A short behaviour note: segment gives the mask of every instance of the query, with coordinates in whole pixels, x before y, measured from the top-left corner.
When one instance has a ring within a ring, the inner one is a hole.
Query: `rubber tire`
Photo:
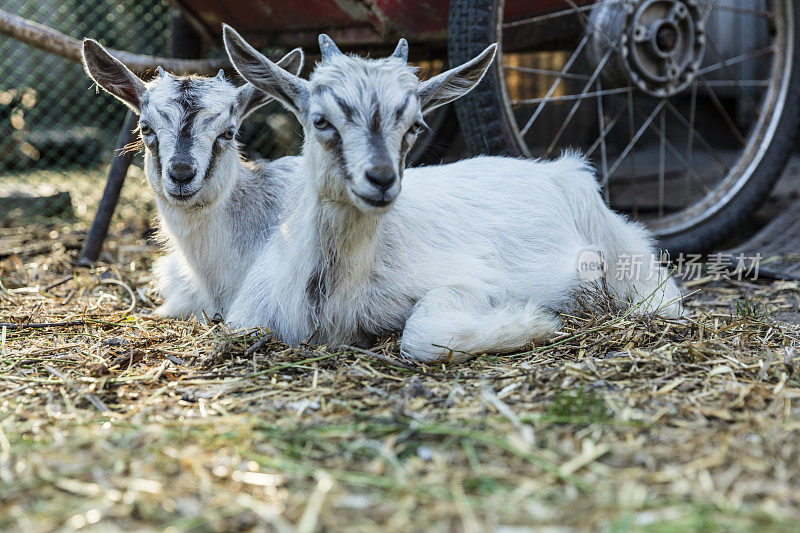
[[[432,111],[426,119],[432,131],[421,136],[409,152],[407,166],[412,167],[441,164],[453,142],[459,130],[458,118],[452,104],[448,104]]]
[[[468,94],[455,101],[455,107],[466,145],[472,154],[479,154],[521,156],[522,152],[514,140],[514,134],[506,120],[502,101],[498,96],[502,87],[499,80],[500,70],[495,61],[481,82]],[[494,23],[497,6],[493,0],[452,0],[450,6],[448,29],[448,64],[453,65],[460,65],[473,58],[495,41],[494,32]]]
[[[722,240],[739,224],[745,223],[764,200],[785,168],[789,157],[794,150],[800,116],[800,14],[795,10],[793,23],[795,40],[787,98],[772,141],[757,168],[735,197],[712,217],[684,231],[659,237],[659,245],[673,254],[706,252]],[[503,102],[500,97],[501,85],[498,78],[502,73],[499,63],[495,61],[483,81],[471,92],[455,102],[459,120],[466,145],[473,154],[484,154],[522,156],[522,152],[507,120]],[[451,0],[448,33],[448,56],[450,65],[459,65],[474,57],[487,46],[495,41],[494,24],[498,7],[495,0]]]

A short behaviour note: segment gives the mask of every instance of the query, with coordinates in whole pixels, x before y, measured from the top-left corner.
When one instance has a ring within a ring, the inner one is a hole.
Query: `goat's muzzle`
[[[391,204],[395,199],[399,192],[399,176],[395,169],[392,165],[375,165],[367,169],[364,173],[364,181],[362,186],[357,188],[352,191],[358,198],[362,202],[371,208],[383,208]]]
[[[195,177],[197,173],[196,167],[190,163],[179,161],[171,164],[168,170],[168,175],[172,181],[178,184],[186,184],[192,181]]]
[[[365,176],[370,184],[377,188],[383,193],[387,190],[392,187],[397,179],[397,174],[392,165],[382,165],[378,166],[373,166],[365,172]]]

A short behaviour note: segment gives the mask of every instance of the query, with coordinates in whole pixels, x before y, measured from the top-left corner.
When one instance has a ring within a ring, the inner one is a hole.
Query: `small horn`
[[[391,57],[399,58],[405,62],[409,61],[408,60],[408,44],[405,38],[401,38],[398,43]]]
[[[158,66],[157,69],[157,73],[159,77],[161,77],[166,76],[166,72],[164,70],[161,66]]]
[[[225,76],[223,68],[222,70],[221,68],[215,77],[215,79],[223,81],[225,81]]]
[[[329,60],[333,57],[339,55],[343,55],[341,51],[329,36],[325,34],[320,34],[318,39],[322,57],[323,63]]]

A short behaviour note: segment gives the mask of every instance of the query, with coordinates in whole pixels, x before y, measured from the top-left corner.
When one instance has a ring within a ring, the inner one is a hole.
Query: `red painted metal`
[[[194,19],[202,23],[211,35],[219,36],[222,22],[229,24],[248,37],[259,43],[289,43],[292,34],[303,36],[302,42],[316,32],[325,31],[344,39],[344,44],[389,44],[401,35],[419,43],[435,41],[444,44],[448,18],[449,0],[177,0],[173,2],[191,13]],[[517,20],[568,8],[569,4],[563,0],[506,0],[505,17],[506,21]],[[589,4],[595,0],[574,0],[577,6]]]
[[[580,6],[591,4],[595,0],[576,0],[568,3],[564,0],[506,0],[505,4],[504,17],[505,21],[512,21],[571,8],[571,3]]]
[[[406,36],[421,35],[445,31],[447,27],[449,4],[449,0],[374,0],[375,9],[384,22],[384,27]]]
[[[317,29],[327,27],[347,26],[368,23],[369,10],[365,7],[358,8],[360,3],[354,0],[257,0],[252,1],[230,0],[180,0],[181,6],[190,11],[215,34],[221,34],[219,27],[222,22],[229,24],[244,33],[279,32]]]

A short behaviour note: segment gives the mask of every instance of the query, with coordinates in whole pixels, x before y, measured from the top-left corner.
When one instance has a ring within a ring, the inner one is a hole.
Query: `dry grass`
[[[433,530],[482,531],[503,526],[555,526],[615,530],[792,530],[800,511],[800,328],[797,324],[798,283],[697,283],[686,320],[635,319],[611,313],[566,318],[562,341],[515,356],[483,355],[464,365],[419,367],[397,361],[396,339],[389,339],[369,353],[312,346],[291,349],[272,340],[258,343],[259,334],[230,334],[223,325],[155,320],[149,316],[158,297],[152,292],[149,265],[156,252],[143,238],[146,219],[129,206],[116,224],[105,262],[95,270],[78,270],[70,264],[76,252],[61,245],[85,228],[85,217],[65,228],[38,224],[0,231],[0,248],[19,248],[0,262],[0,351],[0,530],[232,530]],[[129,185],[125,197],[140,203],[145,196]]]

